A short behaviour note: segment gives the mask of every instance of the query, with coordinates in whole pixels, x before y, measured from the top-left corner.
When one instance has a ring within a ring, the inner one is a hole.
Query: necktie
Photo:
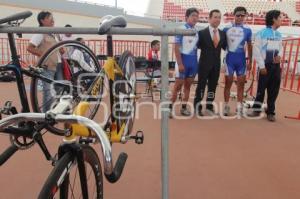
[[[213,39],[214,47],[217,48],[219,41],[218,34],[217,36],[218,31],[219,30],[215,29],[213,31],[214,35],[213,33]]]

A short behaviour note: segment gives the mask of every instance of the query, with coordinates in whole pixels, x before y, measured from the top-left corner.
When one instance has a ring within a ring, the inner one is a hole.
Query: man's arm
[[[282,39],[280,39],[279,50],[278,54],[275,58],[274,56],[274,62],[275,64],[279,64],[281,61],[282,56],[283,58],[283,50]]]
[[[248,58],[249,59],[248,66],[248,70],[251,70],[252,64],[252,52],[253,48],[252,43],[252,31],[250,28],[249,31],[247,35],[247,42]]]
[[[222,35],[223,35],[224,41],[221,47],[222,47],[223,50],[226,50],[227,46],[227,38],[226,33],[223,29],[223,31],[221,31]]]
[[[179,67],[179,72],[183,72],[184,70],[184,64],[183,66],[180,50],[180,46],[179,44],[175,44],[175,55],[177,63]]]
[[[93,68],[85,61],[84,56],[84,55],[80,50],[76,49],[76,51],[75,49],[71,56],[72,59],[78,62],[81,67],[85,70],[89,72],[93,72],[94,68]]]
[[[262,52],[261,51],[263,42],[262,44],[262,38],[258,34],[255,38],[253,48],[253,56],[256,61],[257,65],[261,71],[260,70],[261,74],[266,74],[265,64],[264,59],[262,56]]]
[[[27,47],[27,51],[34,55],[38,56],[38,57],[42,56],[42,55],[38,49],[37,50],[36,46],[31,43],[29,43],[29,45]]]
[[[249,62],[248,63],[248,70],[251,70],[252,66],[252,53],[253,49],[252,42],[250,41],[248,42],[247,43],[248,57]]]
[[[180,48],[182,44],[183,36],[175,36],[175,50],[174,48],[175,53],[176,61],[178,65],[179,72],[184,72],[184,64],[183,66],[180,50]]]
[[[27,47],[27,51],[34,55],[38,56],[38,57],[42,56],[41,52],[36,48],[41,44],[44,37],[42,34],[36,34],[34,35],[33,35],[29,42],[29,45]]]
[[[201,37],[200,34],[201,36],[201,31],[198,32],[198,37],[197,48],[200,49],[201,49],[201,45],[202,45],[201,41]]]

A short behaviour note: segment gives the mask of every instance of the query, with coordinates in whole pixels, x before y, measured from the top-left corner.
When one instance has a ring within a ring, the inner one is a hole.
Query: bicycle
[[[82,96],[78,106],[74,108],[74,113],[83,116],[89,112],[91,116],[95,116],[102,98],[106,77],[108,80],[108,87],[110,107],[110,115],[105,123],[104,128],[111,136],[110,142],[125,142],[132,129],[135,113],[136,79],[136,75],[134,57],[130,51],[124,51],[118,60],[114,55],[113,50],[113,41],[111,35],[107,35],[107,59],[104,64],[99,73],[93,73],[81,74],[77,72],[74,76],[78,77],[76,85],[82,85],[82,82],[89,85],[86,92],[77,92]],[[41,65],[49,57],[55,54],[62,48],[69,52],[73,52],[73,48],[86,48],[82,43],[74,41],[64,41],[58,43],[48,50],[41,59],[39,65]],[[99,28],[99,34],[104,34],[112,27],[125,27],[127,23],[123,17],[117,17],[107,16],[102,18],[103,22]],[[39,105],[40,104],[38,94],[32,91],[32,99],[35,100],[33,108],[35,112],[42,112]],[[66,57],[73,69],[78,63],[72,59],[72,53]],[[85,129],[79,125],[75,125],[71,127],[74,131],[85,131]],[[36,88],[36,81],[33,77],[32,86]],[[86,83],[85,77],[89,77],[90,82]],[[33,91],[37,91],[37,89],[33,89]]]
[[[30,102],[32,106],[34,111],[37,110],[36,98],[40,95],[39,90],[38,82],[41,82],[45,85],[54,85],[59,92],[57,92],[57,98],[52,98],[52,102],[53,104],[57,103],[58,99],[62,94],[69,93],[73,90],[74,101],[73,106],[76,106],[81,100],[80,96],[76,92],[79,88],[72,85],[72,81],[68,81],[64,82],[54,80],[43,75],[43,67],[34,67],[30,66],[26,67],[21,67],[21,63],[20,58],[17,53],[16,45],[13,33],[8,33],[8,37],[11,54],[11,62],[5,65],[0,66],[0,73],[11,72],[15,74],[16,83],[18,88],[19,96],[22,108],[21,112],[30,112],[30,106],[26,91],[24,77],[28,77],[32,78],[31,87],[30,86],[31,94]],[[26,11],[9,16],[0,20],[1,27],[14,26],[20,26],[26,19],[32,15],[32,12]],[[92,72],[96,72],[100,71],[100,67],[98,62],[94,55],[88,47],[84,46],[80,46],[88,55],[93,61],[96,69]],[[17,112],[15,107],[13,107],[11,102],[7,102],[4,110],[2,110],[1,114],[16,114]],[[48,130],[58,135],[64,135],[64,131],[61,127],[53,126],[47,126],[47,130]],[[47,54],[43,54],[45,55],[39,60],[38,66],[43,66],[46,61]],[[95,114],[91,114],[86,116],[92,118],[93,118]],[[21,142],[17,143],[21,145]]]
[[[130,139],[135,139],[137,144],[142,144],[144,139],[142,131],[137,132],[136,136],[130,136],[134,119],[135,103],[135,83],[136,79],[135,72],[135,67],[131,53],[127,51],[121,55],[119,62],[122,67],[120,68],[116,60],[113,56],[113,48],[112,36],[108,34],[107,38],[108,58],[99,74],[96,77],[90,89],[98,88],[98,85],[104,82],[104,73],[108,76],[109,82],[111,110],[110,121],[107,122],[104,127],[109,143],[120,142],[124,143]],[[64,171],[68,169],[75,157],[78,161],[79,176],[83,179],[80,184],[82,192],[83,198],[88,198],[89,194],[87,190],[90,186],[88,187],[86,182],[86,167],[83,166],[82,160],[87,161],[90,165],[94,174],[97,193],[97,198],[103,198],[103,191],[100,191],[103,187],[102,181],[98,178],[100,174],[98,169],[100,164],[95,153],[91,148],[76,146],[77,147],[64,146],[64,148],[60,148],[59,151],[64,151],[65,149],[73,151],[73,153],[66,153],[62,152],[58,154],[59,160],[45,183],[39,196],[39,198],[52,198],[60,187],[60,197],[64,198],[68,198],[68,192],[74,189],[69,190],[69,175],[65,175],[64,179],[61,180]],[[88,137],[93,137],[93,133],[89,129],[87,124],[77,124],[70,124],[70,133],[63,139],[68,143],[75,143],[77,136]],[[105,168],[105,177],[110,182],[116,182],[120,177],[124,167],[128,155],[122,152],[119,157],[114,170],[111,174],[107,174],[107,170]],[[122,27],[126,26],[126,21],[121,17],[117,17],[113,18],[110,18],[99,26],[99,33],[104,33],[112,27]],[[114,114],[114,105],[116,101],[121,103],[120,107],[124,106],[123,102],[128,102],[133,110],[130,110],[129,116],[127,112],[121,111],[118,113],[116,118]],[[73,112],[80,115],[84,112],[84,102],[80,102],[77,110]],[[114,96],[113,90],[115,90],[118,97]],[[120,118],[125,115],[128,117],[124,119]],[[114,85],[114,81],[119,82],[118,84]],[[90,143],[86,139],[84,143]],[[101,31],[105,27],[106,31]],[[63,183],[59,184],[60,179]],[[55,192],[48,190],[56,190]],[[123,93],[124,96],[120,97]],[[121,63],[126,62],[126,64]],[[73,155],[75,150],[75,155]]]

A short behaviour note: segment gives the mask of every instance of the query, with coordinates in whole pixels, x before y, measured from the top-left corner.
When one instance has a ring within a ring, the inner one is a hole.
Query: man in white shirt
[[[60,41],[65,41],[74,40],[74,39],[71,33],[66,33],[68,34],[61,34],[60,37]],[[66,28],[71,27],[73,27],[69,24],[66,24],[65,26]]]
[[[51,47],[57,43],[56,37],[52,34],[36,34],[32,36],[32,37],[27,47],[27,51],[41,58]],[[44,68],[42,75],[50,79],[62,80],[63,76],[62,67],[59,53],[54,52],[39,66]],[[43,80],[43,105],[41,106],[43,113],[50,109],[52,103],[54,98],[51,93],[51,85]],[[45,27],[54,27],[54,22],[53,15],[47,11],[43,11],[39,13],[37,18],[40,26]]]

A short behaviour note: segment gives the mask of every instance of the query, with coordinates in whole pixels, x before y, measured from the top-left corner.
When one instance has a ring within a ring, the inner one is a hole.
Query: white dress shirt
[[[211,34],[211,39],[213,40],[214,33],[213,30],[216,29],[217,31],[217,36],[220,41],[220,37],[218,28],[214,28],[211,26],[209,26],[210,36]]]

